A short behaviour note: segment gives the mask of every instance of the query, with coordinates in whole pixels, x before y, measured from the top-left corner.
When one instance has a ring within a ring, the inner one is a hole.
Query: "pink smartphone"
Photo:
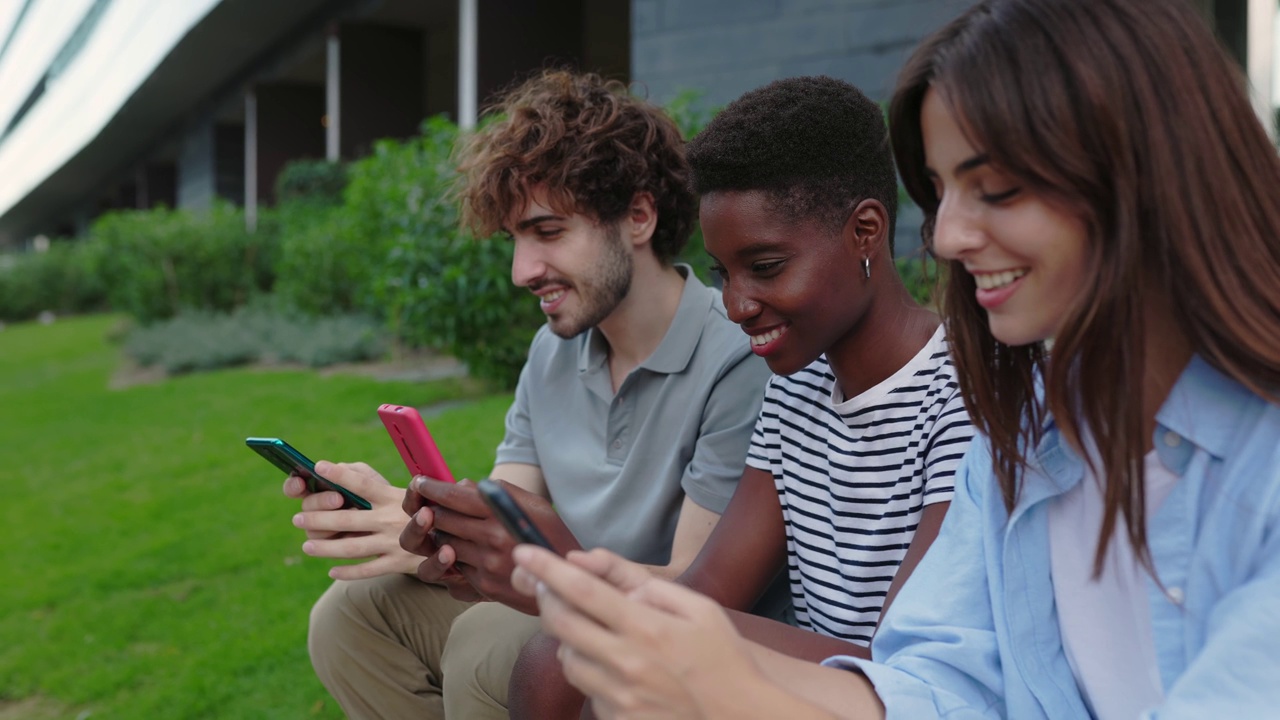
[[[411,476],[421,475],[448,482],[455,482],[453,477],[419,413],[415,408],[383,403],[377,412],[398,450]]]

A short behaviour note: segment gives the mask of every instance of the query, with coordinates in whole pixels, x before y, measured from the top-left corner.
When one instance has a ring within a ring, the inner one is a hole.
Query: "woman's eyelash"
[[[999,203],[1012,198],[1020,192],[1021,188],[1016,187],[999,193],[985,193],[981,195],[983,202],[994,203]]]

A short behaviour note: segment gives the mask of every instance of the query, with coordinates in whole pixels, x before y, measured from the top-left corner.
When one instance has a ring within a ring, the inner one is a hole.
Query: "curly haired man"
[[[607,547],[671,579],[686,571],[723,513],[740,477],[769,370],[726,314],[718,292],[701,284],[688,267],[673,261],[691,233],[696,210],[682,138],[672,121],[659,109],[596,76],[549,70],[509,92],[496,109],[501,113],[461,147],[463,217],[481,236],[502,230],[514,244],[513,283],[529,289],[548,320],[533,340],[490,477],[501,479],[542,530],[561,548]],[[481,502],[473,485],[416,478],[404,498],[366,465],[324,465],[323,473],[375,502],[374,512],[345,510],[324,494],[309,496],[291,478],[285,493],[304,499],[295,523],[308,530],[311,555],[373,559],[333,570],[337,580],[312,609],[308,647],[318,675],[351,718],[505,718],[508,678],[523,643],[537,631],[536,604],[510,589],[511,540]]]

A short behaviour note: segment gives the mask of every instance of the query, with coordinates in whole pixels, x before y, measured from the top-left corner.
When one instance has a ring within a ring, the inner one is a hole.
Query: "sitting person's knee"
[[[525,644],[514,666],[509,686],[509,707],[511,720],[534,720],[562,718],[576,720],[579,716],[585,701],[584,696],[571,686],[564,677],[556,654],[560,643],[550,636],[538,633]]]

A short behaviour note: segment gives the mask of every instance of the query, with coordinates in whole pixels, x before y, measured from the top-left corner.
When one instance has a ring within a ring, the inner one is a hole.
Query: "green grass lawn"
[[[301,554],[302,533],[289,523],[297,503],[280,495],[280,474],[242,444],[247,435],[281,436],[315,459],[366,460],[398,485],[407,482],[407,473],[374,412],[381,402],[420,406],[477,393],[456,382],[409,383],[300,371],[222,371],[120,390],[107,389],[120,355],[104,338],[118,318],[91,317],[9,327],[0,333],[0,524],[0,717],[11,717],[18,701],[41,698],[39,717],[146,718],[338,718],[342,714],[312,673],[305,646],[308,610],[327,584],[326,563]],[[490,467],[510,395],[489,395],[428,420],[457,477],[482,477]]]

